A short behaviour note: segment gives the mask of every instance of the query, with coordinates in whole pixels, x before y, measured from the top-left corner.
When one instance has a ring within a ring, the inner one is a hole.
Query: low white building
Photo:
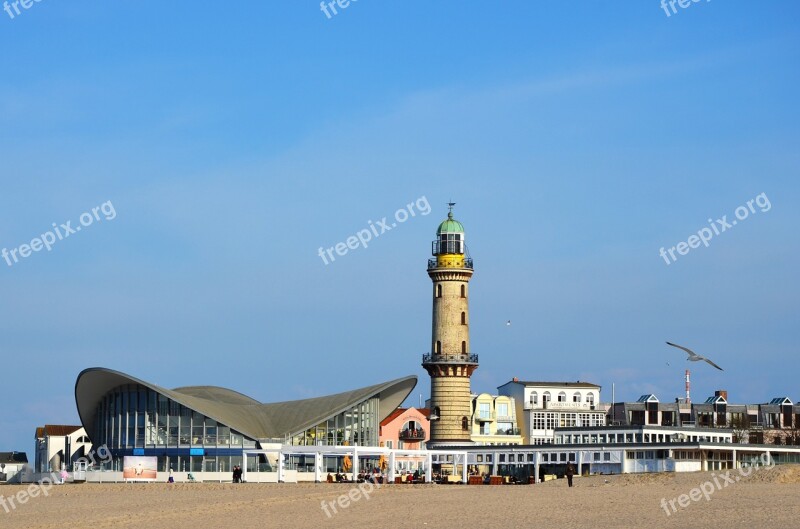
[[[0,482],[14,481],[14,477],[19,473],[23,472],[28,465],[28,459],[26,453],[22,452],[0,452]]]
[[[543,382],[521,381],[515,378],[498,388],[499,394],[513,397],[516,404],[521,433],[525,444],[535,445],[553,443],[555,439],[556,428],[585,427],[598,427],[606,425],[606,408],[600,404],[600,386],[586,382]]]

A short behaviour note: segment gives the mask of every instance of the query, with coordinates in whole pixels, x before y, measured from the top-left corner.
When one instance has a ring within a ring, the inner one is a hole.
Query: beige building
[[[472,409],[471,402],[470,377],[478,365],[478,356],[471,353],[469,335],[469,282],[473,274],[473,264],[466,248],[463,225],[453,218],[451,202],[448,218],[441,223],[431,247],[434,258],[428,260],[428,274],[432,281],[433,306],[431,352],[423,355],[423,366],[431,377],[431,425],[430,444],[464,444],[470,442]]]
[[[473,411],[471,419],[471,437],[473,442],[478,445],[515,445],[522,444],[523,438],[518,427],[516,410],[514,398],[507,396],[494,396],[487,393],[483,393],[479,395],[473,395],[472,407]]]

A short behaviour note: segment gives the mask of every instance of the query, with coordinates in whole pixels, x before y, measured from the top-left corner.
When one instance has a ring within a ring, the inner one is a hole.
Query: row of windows
[[[547,412],[537,412],[531,414],[531,422],[533,430],[551,430],[556,428],[573,427],[590,427],[605,426],[605,415],[601,413],[569,413]]]
[[[487,402],[479,402],[478,417],[484,419],[488,419],[492,418],[491,411],[491,403]],[[510,417],[511,415],[509,412],[509,404],[506,402],[500,402],[496,404],[497,416],[502,417]]]
[[[441,341],[437,341],[435,347],[435,353],[438,354],[442,354],[442,346]],[[462,341],[461,344],[461,353],[466,355],[467,351],[467,345],[466,341]]]
[[[460,297],[462,298],[466,298],[467,296],[466,285],[461,285],[460,288]],[[442,285],[437,283],[436,288],[436,297],[441,299],[442,295]]]
[[[539,404],[539,397],[538,392],[535,391],[530,394],[529,400],[531,404]],[[581,403],[583,398],[581,392],[574,392],[572,396],[572,402],[577,403]],[[567,392],[562,391],[557,394],[557,402],[568,402],[567,397]],[[550,391],[545,391],[542,395],[542,402],[552,402],[552,397]],[[594,393],[588,393],[586,396],[586,403],[592,405],[595,401]]]
[[[255,447],[255,441],[246,437],[225,425],[183,406],[148,388],[136,385],[123,386],[111,391],[102,399],[96,411],[97,421],[97,429],[92,436],[98,444],[105,444],[110,448],[129,448],[199,446],[239,447],[250,448]]]
[[[658,450],[654,451],[650,450],[651,451],[646,451],[626,452],[626,459],[631,460],[639,460],[646,459],[650,460],[657,459],[667,459],[669,451],[667,450]]]
[[[558,444],[622,444],[627,443],[631,444],[638,443],[667,443],[672,442],[672,434],[660,434],[640,433],[626,432],[628,433],[572,434],[558,435],[555,442]],[[722,436],[688,436],[680,441],[696,442],[731,443],[730,437]]]

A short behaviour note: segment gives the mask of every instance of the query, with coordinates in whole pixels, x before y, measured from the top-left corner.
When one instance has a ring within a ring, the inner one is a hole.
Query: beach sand
[[[536,485],[500,486],[430,485],[386,485],[374,488],[368,498],[360,494],[345,508],[328,506],[328,517],[320,503],[336,502],[339,497],[359,488],[352,484],[163,484],[70,484],[51,487],[47,496],[34,497],[7,513],[0,509],[0,527],[35,529],[78,528],[100,529],[121,528],[309,528],[341,527],[356,528],[544,528],[639,529],[684,528],[689,529],[800,528],[800,466],[752,470],[752,474],[713,493],[709,502],[702,498],[667,515],[661,505],[662,497],[668,501],[718,477],[719,472],[578,477],[570,490],[564,479]],[[26,486],[0,486],[0,495],[7,498]],[[731,471],[732,479],[739,471]]]

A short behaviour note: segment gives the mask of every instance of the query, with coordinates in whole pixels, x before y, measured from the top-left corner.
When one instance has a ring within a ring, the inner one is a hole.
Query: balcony
[[[520,435],[520,431],[519,428],[510,428],[508,429],[498,429],[497,432],[498,435]]]
[[[461,353],[453,354],[438,354],[424,353],[422,359],[423,366],[427,364],[478,364],[478,355],[476,354]]]
[[[425,431],[420,428],[413,429],[408,428],[399,432],[399,439],[405,441],[421,441],[425,440]]]
[[[494,414],[491,413],[487,414],[480,414],[479,412],[479,414],[475,416],[475,420],[480,423],[493,422],[495,419]]]
[[[438,268],[446,269],[447,268],[466,269],[473,270],[473,259],[466,257],[462,259],[461,258],[452,260],[452,265],[450,260],[443,263],[443,266],[439,267],[438,264],[437,258],[433,258],[428,260],[428,270],[432,270]],[[463,266],[458,266],[462,260],[463,262]]]

